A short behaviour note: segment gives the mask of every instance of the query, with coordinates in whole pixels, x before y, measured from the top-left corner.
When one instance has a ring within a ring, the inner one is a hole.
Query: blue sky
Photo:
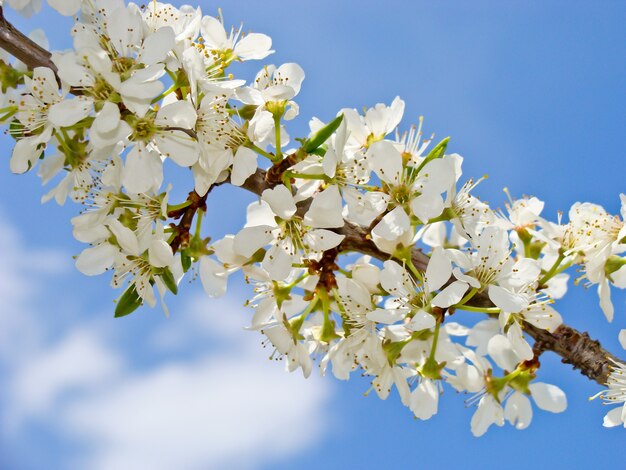
[[[227,298],[213,301],[204,298],[199,283],[183,284],[179,298],[170,300],[171,319],[150,308],[122,320],[112,319],[114,293],[105,277],[85,278],[74,269],[71,257],[82,249],[71,237],[70,218],[78,208],[39,204],[43,191],[35,175],[11,176],[8,167],[10,139],[0,135],[6,167],[0,174],[0,395],[0,468],[14,470],[91,468],[95,469],[244,468],[258,469],[325,468],[476,468],[482,466],[560,468],[567,454],[571,469],[612,465],[625,437],[623,429],[605,430],[601,425],[606,408],[587,399],[600,389],[549,353],[542,358],[541,380],[561,386],[568,394],[569,410],[560,416],[537,411],[530,428],[521,432],[508,427],[491,429],[482,439],[472,438],[468,424],[473,412],[454,391],[445,390],[438,415],[427,422],[415,421],[393,393],[384,403],[373,395],[363,397],[369,383],[357,377],[345,384],[330,377],[304,380],[299,373],[285,374],[280,364],[270,362],[257,334],[242,330],[251,313],[242,307],[245,292],[235,281]],[[625,147],[621,138],[626,120],[625,2],[556,2],[406,2],[331,2],[244,1],[221,3],[226,22],[271,35],[276,51],[271,63],[300,62],[307,75],[298,100],[302,113],[289,132],[304,135],[309,117],[331,118],[340,108],[369,106],[401,96],[406,102],[405,125],[424,115],[424,132],[453,137],[449,149],[465,156],[464,177],[490,175],[475,192],[498,208],[504,201],[503,186],[514,195],[535,195],[546,201],[545,215],[554,215],[577,201],[595,201],[616,214],[624,185]],[[569,324],[588,331],[618,353],[617,331],[626,327],[626,296],[615,294],[616,317],[612,326],[603,321],[594,289],[571,286],[567,297],[555,305]],[[209,230],[214,237],[238,229],[251,196],[233,188],[219,188],[209,200],[209,214],[219,215],[219,224]],[[47,11],[29,21],[15,20],[24,31],[43,26],[54,48],[68,48],[70,22]],[[175,182],[175,194],[185,195],[191,181],[181,178]],[[250,79],[259,64],[245,64],[237,69]],[[219,4],[199,2],[205,12],[215,14]]]

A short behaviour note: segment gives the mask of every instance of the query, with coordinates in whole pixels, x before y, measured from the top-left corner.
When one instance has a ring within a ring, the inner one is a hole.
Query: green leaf
[[[136,291],[134,284],[129,286],[126,290],[118,300],[114,316],[116,318],[122,317],[128,315],[132,313],[138,308],[142,305],[142,300]]]
[[[418,174],[424,166],[431,161],[437,158],[444,157],[446,149],[450,139],[450,137],[446,137],[435,146],[429,153],[423,161],[419,166],[416,171]]]
[[[165,268],[161,274],[161,278],[168,289],[175,295],[177,295],[178,291],[177,283],[176,282],[169,268]]]
[[[343,115],[340,115],[327,124],[316,133],[308,139],[307,139],[303,145],[303,149],[308,153],[312,153],[316,150],[329,139],[332,134],[337,130],[343,119]]]

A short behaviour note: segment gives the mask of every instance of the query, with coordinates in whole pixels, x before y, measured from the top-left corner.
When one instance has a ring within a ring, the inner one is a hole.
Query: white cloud
[[[191,361],[166,363],[148,371],[125,376],[109,386],[82,397],[65,411],[62,425],[71,434],[99,444],[93,453],[78,464],[77,468],[152,470],[177,468],[194,469],[225,468],[257,468],[298,453],[315,444],[330,424],[329,407],[330,383],[318,378],[305,380],[300,373],[288,374],[281,365],[268,360],[269,352],[260,347],[260,334],[242,330],[252,312],[231,296],[216,300],[197,297],[186,303],[180,316],[174,316],[153,334],[152,347],[158,346],[172,352],[188,349],[189,344],[205,344],[208,349]]]
[[[1,262],[0,277],[0,366],[14,367],[42,341],[41,336],[44,332],[34,313],[34,301],[37,296],[41,297],[41,291],[45,285],[41,282],[46,276],[55,275],[67,271],[72,262],[69,254],[56,250],[45,250],[25,246],[17,230],[7,222],[0,207],[0,258]]]
[[[114,340],[113,329],[86,316],[83,308],[67,316],[65,324],[58,326],[45,309],[45,303],[57,295],[42,280],[41,273],[58,271],[60,253],[40,250],[29,256],[19,256],[23,249],[19,235],[6,223],[0,223],[0,258],[5,263],[0,273],[0,293],[5,294],[0,312],[0,365],[4,364],[2,399],[0,411],[4,424],[1,430],[10,441],[29,442],[28,427],[34,424],[55,436],[55,443],[63,443],[57,453],[65,460],[49,463],[53,468],[128,469],[161,469],[258,468],[295,455],[315,445],[331,426],[329,402],[331,390],[329,381],[317,378],[305,380],[300,373],[287,374],[281,365],[268,360],[269,351],[261,349],[259,333],[242,331],[252,312],[242,306],[243,299],[228,298],[216,301],[194,298],[172,313],[172,319],[148,331],[130,345]],[[46,339],[63,327],[63,334],[52,341]],[[77,274],[70,270],[65,276],[69,284]],[[155,365],[155,359],[166,355],[169,359]],[[151,359],[148,367],[141,360],[147,357]]]
[[[108,380],[118,375],[121,367],[121,360],[117,355],[111,352],[93,332],[76,328],[68,333],[59,344],[45,348],[15,371],[11,384],[11,399],[14,404],[9,413],[17,420],[22,421],[30,416],[43,415],[59,401],[64,393],[93,389],[102,385]]]
[[[111,388],[88,396],[69,408],[66,418],[67,427],[77,436],[85,437],[99,446],[90,457],[79,464],[78,468],[153,470],[180,468],[188,469],[231,468],[255,468],[306,449],[317,441],[328,417],[323,411],[328,397],[328,389],[313,381],[305,381],[302,377],[288,374],[274,364],[269,367],[258,354],[239,353],[228,357],[210,355],[191,364],[177,363],[162,366],[146,374],[127,378]]]

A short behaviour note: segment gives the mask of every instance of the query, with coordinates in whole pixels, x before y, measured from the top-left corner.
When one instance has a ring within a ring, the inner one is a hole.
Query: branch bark
[[[3,7],[0,5],[0,47],[24,63],[30,70],[41,66],[51,68],[56,74],[57,69],[50,59],[51,55],[50,52],[39,46],[19,31],[10,23],[4,17]]]
[[[561,357],[563,363],[570,364],[585,376],[605,386],[611,370],[611,360],[623,362],[602,347],[598,341],[593,339],[585,332],[581,332],[563,323],[553,333],[539,329],[526,322],[523,329],[537,342],[537,351],[552,351]],[[36,44],[16,29],[4,17],[0,6],[0,47],[11,54],[31,68],[42,66],[58,71],[50,59],[51,54]],[[343,251],[353,251],[369,255],[381,261],[390,259],[390,255],[380,251],[370,239],[368,229],[347,222],[342,228],[335,231],[345,236],[339,248]],[[264,170],[258,169],[241,187],[259,196],[266,189],[272,187],[272,178],[267,178]],[[205,202],[206,196],[200,197],[193,191],[190,195],[194,202],[183,212],[179,227],[188,234],[195,213]],[[425,270],[428,264],[429,257],[419,249],[415,247],[412,251],[412,261],[418,269]],[[476,303],[482,306],[493,306],[485,294],[475,297]],[[303,214],[308,208],[310,200],[301,202],[298,206],[298,213]],[[183,239],[176,240],[175,249],[179,248]]]

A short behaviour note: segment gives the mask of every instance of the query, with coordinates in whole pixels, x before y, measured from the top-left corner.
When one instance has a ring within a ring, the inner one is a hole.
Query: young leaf
[[[136,309],[142,305],[142,301],[137,292],[134,285],[130,285],[126,290],[119,299],[116,307],[114,317],[117,318],[125,316],[133,313]]]
[[[176,282],[169,268],[165,268],[161,274],[161,278],[168,289],[175,295],[177,295],[178,291],[177,283]]]
[[[304,142],[303,148],[307,153],[311,153],[318,149],[322,144],[324,144],[337,129],[341,123],[343,119],[343,115],[339,115],[316,133]]]

